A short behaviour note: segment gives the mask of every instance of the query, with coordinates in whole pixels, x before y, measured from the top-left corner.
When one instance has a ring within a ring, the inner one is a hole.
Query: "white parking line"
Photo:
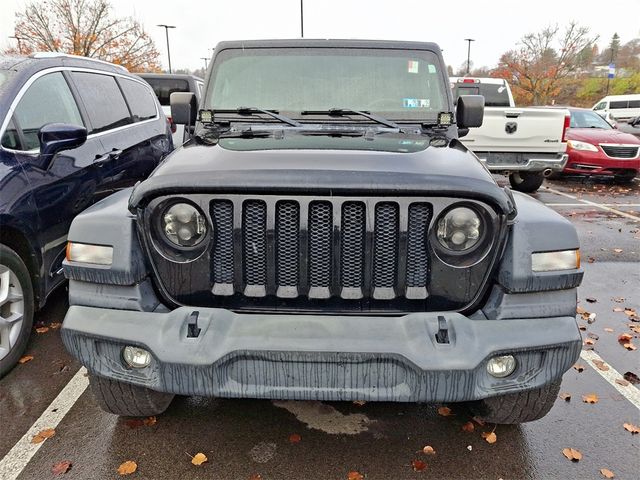
[[[549,192],[575,200],[583,204],[589,205],[603,210],[608,211],[627,218],[631,219],[635,221],[640,222],[640,216],[635,215],[625,212],[594,202],[587,200],[581,199],[577,197],[545,186],[545,190]]]
[[[616,379],[623,379],[622,375],[613,368],[610,364],[606,364],[609,368],[606,372],[596,367],[593,361],[604,361],[599,355],[592,350],[583,350],[580,355],[583,360],[587,361],[589,365],[639,410],[640,410],[640,390],[631,384],[623,386],[615,382]]]
[[[545,205],[555,207],[581,207],[585,208],[587,207],[591,207],[591,205],[584,203],[545,203]],[[640,207],[640,204],[608,204],[600,204],[601,206],[608,207],[628,208],[635,207],[635,208]]]
[[[88,372],[83,366],[74,376],[42,414],[24,435],[0,461],[0,480],[15,480],[42,445],[47,441],[35,444],[31,443],[32,438],[39,432],[48,428],[55,428],[65,416],[88,386],[88,378],[84,375]]]

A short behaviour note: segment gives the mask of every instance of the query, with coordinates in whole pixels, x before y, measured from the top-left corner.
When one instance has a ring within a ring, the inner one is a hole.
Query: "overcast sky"
[[[576,20],[600,36],[599,46],[604,47],[616,31],[623,43],[640,35],[640,0],[610,0],[601,2],[578,0],[441,0],[304,0],[304,36],[308,38],[348,38],[435,41],[444,49],[445,61],[456,69],[467,59],[467,38],[474,38],[470,56],[476,66],[494,66],[503,52],[513,47],[525,33],[536,31],[550,24],[564,24]],[[117,16],[133,16],[142,22],[156,41],[165,69],[167,64],[165,31],[155,25],[162,23],[176,25],[176,29],[169,31],[173,68],[198,68],[204,65],[203,57],[210,57],[212,48],[219,40],[277,38],[296,38],[300,36],[300,0],[110,0]],[[12,43],[8,36],[13,35],[14,13],[24,7],[28,0],[0,0],[0,49]]]

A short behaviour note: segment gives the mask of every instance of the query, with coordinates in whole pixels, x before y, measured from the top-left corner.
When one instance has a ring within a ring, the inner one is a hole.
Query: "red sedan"
[[[587,109],[569,108],[571,116],[570,127],[567,132],[567,151],[569,159],[562,173],[571,174],[604,175],[614,176],[615,180],[624,183],[631,182],[640,170],[640,139],[631,134],[622,132],[614,128],[600,116],[592,111]]]

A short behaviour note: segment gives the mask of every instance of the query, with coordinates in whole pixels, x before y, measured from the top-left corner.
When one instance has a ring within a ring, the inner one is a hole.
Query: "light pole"
[[[22,54],[22,50],[21,41],[22,40],[26,38],[22,37],[14,35],[15,36],[9,36],[8,38],[14,39],[17,40],[18,48],[18,53],[21,54]]]
[[[300,20],[301,34],[301,38],[304,38],[304,21],[303,4],[303,0],[300,0]]]
[[[168,59],[169,73],[172,73],[171,62],[170,52],[169,39],[168,30],[176,27],[171,25],[159,24],[158,27],[162,27],[165,28],[166,38],[167,47]]]
[[[475,41],[475,39],[469,38],[463,39],[468,42],[468,47],[467,66],[467,70],[466,75],[470,74],[470,50],[471,42]]]
[[[202,60],[204,60],[205,66],[205,72],[207,68],[207,66],[208,58],[206,57],[201,57]]]

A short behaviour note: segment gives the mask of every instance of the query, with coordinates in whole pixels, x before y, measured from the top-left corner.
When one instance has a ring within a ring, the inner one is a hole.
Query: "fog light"
[[[491,375],[498,378],[502,378],[512,374],[516,367],[516,362],[515,358],[511,355],[505,355],[503,356],[497,356],[490,359],[487,364],[487,372]]]
[[[142,348],[134,346],[125,346],[122,355],[124,360],[130,367],[135,368],[144,368],[150,365],[151,361],[151,354],[146,350]]]

